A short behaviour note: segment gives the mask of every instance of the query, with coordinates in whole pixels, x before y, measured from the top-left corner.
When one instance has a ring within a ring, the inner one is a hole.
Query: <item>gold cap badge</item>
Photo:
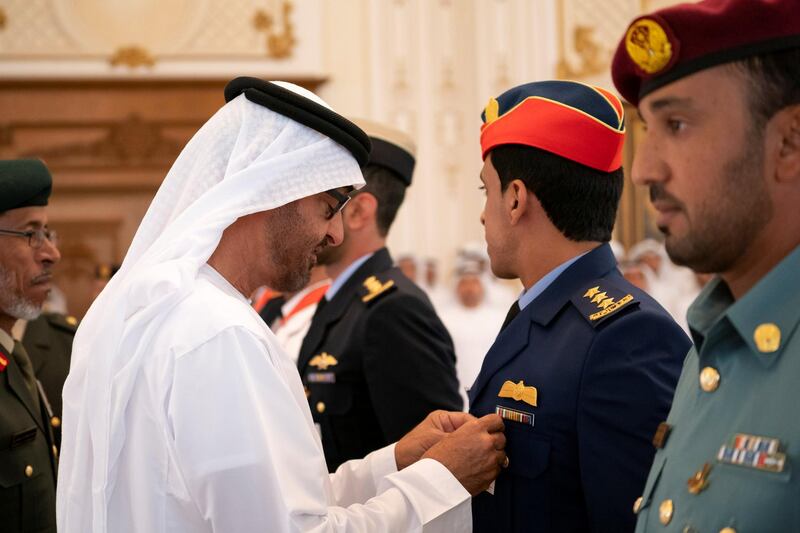
[[[632,61],[643,71],[648,74],[655,74],[662,70],[669,64],[673,54],[672,45],[664,28],[653,19],[645,18],[635,21],[628,30],[625,39],[626,50]]]
[[[754,340],[759,351],[763,353],[771,353],[776,351],[780,348],[781,332],[778,326],[773,323],[765,323],[758,326],[754,332]]]
[[[532,386],[525,386],[523,381],[521,380],[517,383],[510,381],[505,381],[497,397],[504,398],[511,398],[517,401],[522,401],[536,408],[538,392],[536,388]]]
[[[333,356],[326,352],[322,352],[321,354],[316,355],[310,360],[309,365],[317,368],[321,370],[324,370],[331,366],[334,366],[338,364],[338,360]]]
[[[485,122],[487,125],[493,122],[499,118],[499,104],[498,100],[494,98],[490,98],[490,99],[486,106],[484,111],[485,117]]]

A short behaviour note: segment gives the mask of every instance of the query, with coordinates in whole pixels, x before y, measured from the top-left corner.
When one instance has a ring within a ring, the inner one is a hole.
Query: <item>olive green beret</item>
[[[52,187],[52,179],[49,171],[42,161],[37,159],[18,159],[14,160],[0,160],[0,213],[12,209],[33,206],[47,206]]]

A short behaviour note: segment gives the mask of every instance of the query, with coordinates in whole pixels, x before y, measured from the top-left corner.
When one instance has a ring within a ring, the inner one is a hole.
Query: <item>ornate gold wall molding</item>
[[[146,167],[161,167],[168,168],[180,152],[185,140],[171,137],[167,130],[172,129],[189,129],[198,127],[200,123],[192,121],[156,121],[146,120],[136,113],[132,113],[118,121],[90,121],[78,123],[66,121],[29,123],[15,122],[0,124],[0,137],[5,145],[13,145],[15,134],[24,130],[33,130],[43,133],[55,131],[99,132],[99,137],[94,134],[95,140],[80,142],[72,142],[24,149],[17,152],[19,157],[40,157],[46,160],[51,167],[55,169],[125,167],[129,168]]]
[[[113,66],[125,66],[130,68],[145,67],[153,67],[156,61],[152,54],[142,47],[134,45],[120,48],[109,58],[109,63]]]
[[[595,40],[595,28],[588,26],[578,25],[573,28],[572,37],[572,46],[581,62],[574,68],[562,53],[557,66],[557,77],[562,78],[583,78],[605,72],[609,67],[610,52],[606,50]]]
[[[275,25],[275,14],[268,12],[263,9],[257,10],[253,18],[253,25],[256,30],[266,34],[266,49],[268,57],[276,59],[284,59],[291,56],[296,43],[295,32],[294,26],[290,18],[294,7],[290,1],[286,0],[281,3],[280,10],[280,23]]]

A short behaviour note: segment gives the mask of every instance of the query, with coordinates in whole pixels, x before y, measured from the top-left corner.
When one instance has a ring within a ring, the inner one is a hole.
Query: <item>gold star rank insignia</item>
[[[594,327],[624,308],[637,303],[632,294],[626,293],[629,287],[618,287],[613,280],[609,279],[594,280],[587,288],[583,288],[571,298],[572,303],[579,309],[581,313]]]

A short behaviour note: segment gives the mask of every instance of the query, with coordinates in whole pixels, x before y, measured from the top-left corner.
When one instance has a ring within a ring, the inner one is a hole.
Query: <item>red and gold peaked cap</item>
[[[622,153],[625,135],[623,107],[619,99],[610,92],[600,88],[570,81],[543,81],[529,83],[515,87],[490,100],[482,114],[481,141],[482,156],[484,160],[492,149],[498,146],[512,144],[532,146],[604,172],[613,172],[622,166]]]

